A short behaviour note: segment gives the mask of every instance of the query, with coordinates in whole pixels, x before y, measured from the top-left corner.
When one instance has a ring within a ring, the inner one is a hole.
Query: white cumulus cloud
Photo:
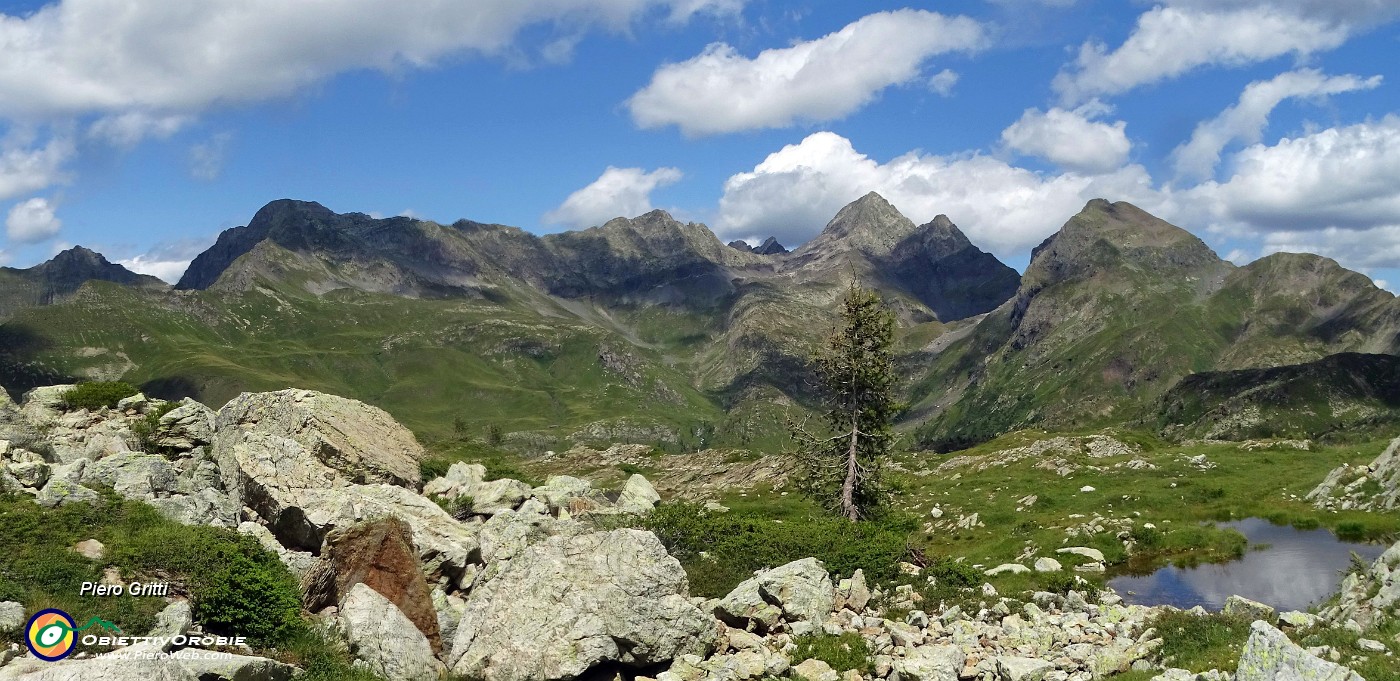
[[[597,180],[569,195],[561,205],[544,216],[547,222],[578,228],[597,226],[617,217],[635,217],[653,209],[650,197],[651,192],[660,187],[672,184],[680,180],[683,175],[679,169],[666,167],[648,173],[641,168],[616,168],[609,165]]]
[[[219,103],[259,100],[288,94],[345,70],[423,67],[457,53],[503,54],[513,47],[518,34],[527,27],[544,26],[567,36],[595,28],[625,32],[634,21],[655,11],[664,12],[671,21],[681,21],[698,12],[727,12],[740,8],[741,0],[477,0],[470,2],[347,0],[290,3],[283,0],[202,0],[198,2],[171,2],[163,0],[61,0],[24,16],[0,15],[0,116],[34,118],[96,113],[161,112],[164,116],[195,112]]]
[[[1234,176],[1224,182],[1209,181],[1185,192],[1196,201],[1211,205],[1217,218],[1267,232],[1295,232],[1331,228],[1363,230],[1400,225],[1400,116],[1390,115],[1380,120],[1327,129],[1296,138],[1286,138],[1273,145],[1255,144],[1233,156]]]
[[[1157,6],[1140,16],[1132,33],[1122,45],[1112,50],[1100,42],[1084,43],[1074,63],[1054,78],[1053,87],[1065,102],[1076,103],[1101,95],[1111,95],[1183,75],[1191,70],[1210,65],[1240,66],[1286,55],[1304,56],[1334,48],[1344,43],[1353,31],[1349,25],[1330,18],[1305,14],[1296,7],[1263,3],[1209,3],[1189,3],[1184,6]]]
[[[32,139],[11,137],[0,143],[0,201],[39,191],[65,180],[63,165],[74,155],[74,147],[70,139],[59,137],[51,139],[44,146],[35,146]]]
[[[646,129],[676,124],[685,135],[695,136],[788,126],[801,121],[825,121],[844,117],[871,102],[884,88],[914,80],[930,57],[954,51],[974,51],[987,43],[984,27],[973,19],[919,10],[905,9],[868,15],[831,34],[783,48],[765,50],[750,59],[726,43],[715,43],[688,61],[662,66],[655,72],[650,83],[626,101],[635,123]]]
[[[775,236],[787,246],[809,241],[842,206],[872,190],[877,191],[911,219],[922,224],[940,213],[948,215],[976,244],[1003,257],[1017,257],[1055,231],[1090,199],[1101,197],[1132,201],[1148,210],[1164,210],[1162,197],[1151,188],[1151,179],[1141,166],[1131,165],[1103,175],[1037,173],[987,156],[972,154],[941,156],[910,152],[883,164],[857,151],[847,139],[831,132],[820,132],[771,154],[750,172],[739,173],[726,180],[717,228],[725,239]]]
[[[1367,78],[1351,75],[1329,77],[1314,69],[1305,69],[1283,73],[1270,80],[1253,82],[1246,87],[1235,105],[1228,108],[1215,118],[1198,124],[1190,140],[1173,151],[1172,158],[1178,177],[1202,179],[1212,176],[1225,146],[1237,140],[1249,144],[1259,142],[1269,116],[1277,105],[1288,98],[1323,98],[1329,95],[1375,88],[1381,84],[1381,75]]]
[[[1090,174],[1106,173],[1122,166],[1128,158],[1132,145],[1125,133],[1126,123],[1120,120],[1110,124],[1092,119],[1109,112],[1107,108],[1095,101],[1072,110],[1053,108],[1045,112],[1035,109],[1027,109],[1020,119],[1002,132],[1001,139],[1007,147],[1022,154],[1042,158],[1064,168]]]
[[[9,239],[22,243],[35,243],[55,236],[61,228],[62,224],[55,214],[54,207],[46,198],[36,197],[14,204],[9,211],[6,220],[6,232]]]

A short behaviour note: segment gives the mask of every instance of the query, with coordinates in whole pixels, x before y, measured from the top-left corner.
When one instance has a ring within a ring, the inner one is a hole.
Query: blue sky
[[[790,246],[812,237],[840,206],[874,189],[919,223],[947,213],[978,245],[1020,269],[1033,248],[1092,197],[1127,200],[1190,230],[1237,263],[1279,250],[1319,252],[1383,281],[1400,283],[1400,8],[1394,0],[974,0],[918,3],[739,0],[480,0],[474,2],[218,0],[64,0],[51,3],[0,2],[0,262],[27,267],[74,243],[89,246],[135,269],[171,279],[223,229],[245,223],[266,201],[286,197],[318,201],[337,211],[506,223],[541,233],[583,227],[657,208],[712,226],[724,239],[775,236]]]

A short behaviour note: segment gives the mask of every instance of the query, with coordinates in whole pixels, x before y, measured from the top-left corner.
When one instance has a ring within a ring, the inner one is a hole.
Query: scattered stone
[[[24,608],[21,603],[10,601],[5,602],[0,602],[0,632],[9,632],[18,631],[23,628],[27,620]]]
[[[857,613],[863,612],[872,597],[866,582],[864,574],[862,569],[856,569],[850,578],[841,580],[838,585],[836,602],[834,608],[845,608]]]
[[[997,567],[987,570],[984,574],[988,576],[993,576],[1004,573],[1019,574],[1030,573],[1031,569],[1023,565],[1011,563],[998,565]]]
[[[1085,547],[1067,547],[1058,549],[1056,552],[1060,554],[1067,554],[1076,555],[1088,558],[1093,561],[1101,563],[1105,561],[1105,557],[1102,552],[1096,549]]]
[[[1360,638],[1357,642],[1357,647],[1366,652],[1378,653],[1382,653],[1388,650],[1387,646],[1382,642],[1370,639]]]
[[[897,674],[900,681],[952,681],[958,678],[967,658],[959,646],[942,645],[930,646],[925,645],[909,650],[904,658],[895,658],[892,665],[892,674]]]
[[[616,508],[619,512],[641,514],[649,513],[660,500],[660,496],[648,480],[640,474],[633,474],[626,482],[616,502]]]
[[[998,675],[1005,681],[1043,681],[1047,673],[1055,669],[1055,665],[1043,660],[1031,658],[1011,656],[999,656],[995,658]]]
[[[1047,557],[1043,557],[1036,560],[1034,564],[1034,568],[1036,572],[1044,573],[1061,571],[1064,568],[1060,562],[1052,558]]]
[[[840,681],[839,675],[826,662],[815,659],[808,659],[790,668],[794,678],[802,681]]]
[[[1289,611],[1279,615],[1278,619],[1281,624],[1300,629],[1307,628],[1317,625],[1321,619],[1318,616],[1308,613],[1297,611]]]
[[[1261,620],[1272,624],[1277,621],[1276,611],[1272,606],[1247,599],[1237,595],[1232,595],[1227,598],[1222,611],[1225,615],[1247,620]]]
[[[95,539],[88,539],[75,544],[71,549],[89,560],[100,561],[105,556],[105,546],[99,541]]]
[[[1095,487],[1086,485],[1081,487],[1079,491],[1085,493],[1097,491]]]

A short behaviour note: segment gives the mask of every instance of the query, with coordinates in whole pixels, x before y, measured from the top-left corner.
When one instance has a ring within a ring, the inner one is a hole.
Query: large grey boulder
[[[157,446],[171,450],[186,451],[212,443],[216,419],[216,413],[208,407],[187,397],[180,406],[166,413],[160,418],[155,440]]]
[[[769,630],[781,619],[790,623],[803,622],[819,626],[833,609],[835,597],[830,576],[823,564],[815,558],[805,558],[764,572],[741,583],[715,606],[714,615],[731,626],[749,628],[762,632]]]
[[[633,474],[629,478],[622,489],[616,503],[616,510],[623,513],[645,514],[653,510],[660,500],[660,496],[648,480],[640,474]]]
[[[1290,641],[1282,632],[1264,621],[1255,621],[1251,626],[1252,631],[1241,656],[1235,676],[1235,681],[1364,681],[1360,675],[1341,665],[1317,658]]]
[[[364,583],[357,583],[352,587],[339,612],[339,622],[352,653],[369,670],[391,681],[414,681],[437,678],[443,671],[442,665],[434,656],[432,648],[427,638],[394,604]]]
[[[336,471],[308,453],[300,443],[289,438],[258,432],[241,432],[236,439],[221,432],[216,436],[215,450],[226,487],[234,503],[251,508],[285,547],[318,553],[329,531],[372,518],[396,517],[408,523],[427,573],[438,571],[454,579],[461,575],[468,564],[475,562],[479,550],[473,529],[454,519],[439,506],[409,489],[389,484],[353,484],[340,477]]]
[[[49,426],[55,423],[63,413],[64,407],[63,396],[76,386],[71,384],[56,385],[36,387],[25,393],[19,410],[22,417],[27,421],[37,427]]]
[[[567,514],[592,510],[601,506],[602,496],[588,481],[574,477],[561,475],[548,478],[545,484],[532,490],[531,495],[546,505],[551,512]]]
[[[549,681],[576,677],[605,661],[636,668],[665,663],[683,654],[705,654],[717,636],[715,621],[690,603],[685,572],[652,533],[635,530],[616,530],[571,536],[555,536],[523,549],[498,576],[471,590],[448,661],[452,673],[490,681]]]
[[[269,393],[243,393],[219,409],[215,424],[215,440],[237,439],[244,432],[264,433],[290,439],[301,445],[307,454],[351,483],[385,483],[418,489],[421,477],[419,463],[426,453],[411,433],[381,409],[350,399],[306,390],[283,390]]]
[[[39,492],[36,500],[38,504],[47,508],[52,508],[69,504],[85,502],[97,502],[100,497],[95,491],[72,481],[65,477],[53,477]]]
[[[123,452],[93,462],[84,468],[80,482],[86,486],[102,486],[111,488],[123,497],[137,499],[146,499],[166,496],[177,491],[178,472],[173,465],[162,456],[132,452]]]

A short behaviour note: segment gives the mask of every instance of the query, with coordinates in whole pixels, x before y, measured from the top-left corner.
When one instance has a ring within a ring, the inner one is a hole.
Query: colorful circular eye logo
[[[35,657],[47,661],[58,661],[73,653],[76,642],[75,630],[76,626],[74,621],[66,612],[56,609],[46,609],[35,614],[29,621],[26,630],[26,643],[30,651]]]

